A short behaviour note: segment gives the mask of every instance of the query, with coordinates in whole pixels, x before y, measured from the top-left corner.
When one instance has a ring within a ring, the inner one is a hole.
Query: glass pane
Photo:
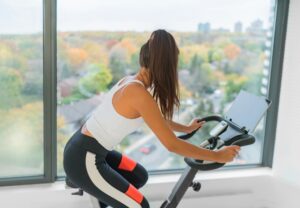
[[[43,6],[42,8],[43,1],[31,0],[24,1],[20,0],[11,1],[7,0],[0,0],[0,98],[0,166],[0,178],[8,177],[41,175],[44,174],[43,139],[43,31]]]
[[[267,95],[270,70],[269,62],[272,44],[272,36],[274,17],[274,2],[269,0],[249,0],[245,1],[227,0],[194,1],[189,0],[169,1],[143,1],[131,0],[91,1],[87,2],[81,0],[71,1],[63,0],[58,2],[58,105],[58,174],[62,176],[62,153],[64,145],[71,135],[85,120],[96,106],[100,104],[103,96],[122,76],[139,71],[138,56],[140,47],[149,37],[151,32],[160,28],[165,29],[173,34],[180,48],[179,71],[181,90],[181,108],[176,114],[174,120],[186,124],[194,117],[201,117],[212,114],[223,114],[241,89],[260,95]],[[123,140],[117,149],[127,154],[134,159],[140,162],[149,170],[158,170],[184,168],[185,164],[182,157],[168,152],[146,125]],[[233,164],[257,164],[261,162],[264,128],[263,120],[256,131],[257,142],[252,146],[244,148],[240,156]],[[190,141],[196,144],[208,136],[208,124]]]

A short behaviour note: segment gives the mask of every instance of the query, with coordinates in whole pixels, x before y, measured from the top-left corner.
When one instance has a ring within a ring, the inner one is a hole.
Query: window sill
[[[210,180],[228,179],[239,178],[251,177],[260,176],[271,176],[272,174],[272,169],[268,167],[257,167],[253,168],[233,169],[223,169],[212,171],[199,171],[194,179],[197,180],[203,181]],[[179,179],[181,175],[181,173],[176,173],[172,174],[160,174],[150,175],[147,184],[150,185],[166,183],[176,183]]]
[[[272,178],[273,174],[272,169],[267,167],[255,167],[257,168],[237,169],[223,169],[216,171],[201,172],[201,171],[198,172],[194,180],[199,181],[202,185],[200,192],[195,192],[191,189],[188,190],[185,195],[185,198],[198,197],[202,197],[214,195],[219,195],[244,194],[253,192],[253,188],[252,184],[255,183],[255,184],[267,181]],[[154,175],[150,175],[146,186],[141,189],[145,196],[150,200],[163,200],[167,198],[171,192],[174,186],[181,176],[180,172],[176,174]]]

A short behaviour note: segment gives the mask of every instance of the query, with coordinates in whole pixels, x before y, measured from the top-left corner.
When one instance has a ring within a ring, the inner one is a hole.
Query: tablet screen
[[[230,120],[236,124],[240,127],[246,127],[247,132],[251,132],[254,131],[259,122],[263,116],[266,112],[271,103],[269,100],[264,97],[255,95],[244,91],[241,91],[234,101],[232,105],[228,111],[225,115],[226,120]]]

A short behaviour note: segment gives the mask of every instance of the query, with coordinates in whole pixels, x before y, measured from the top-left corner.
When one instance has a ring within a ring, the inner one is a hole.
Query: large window
[[[284,42],[288,9],[288,0],[181,0],[175,1],[167,0],[161,1],[115,0],[105,1],[91,0],[87,1],[79,0],[0,0],[0,166],[0,185],[13,185],[29,183],[52,182],[59,176],[64,176],[64,171],[62,166],[64,146],[73,133],[83,124],[97,106],[101,104],[104,95],[121,77],[139,71],[138,56],[141,45],[148,39],[152,31],[163,28],[173,34],[180,49],[179,65],[178,69],[180,82],[181,108],[174,115],[174,120],[186,124],[194,117],[201,117],[212,114],[223,114],[241,89],[260,95],[268,96],[272,101],[272,106],[267,116],[259,125],[255,133],[257,140],[255,144],[243,149],[239,157],[231,165],[242,167],[246,165],[272,165],[272,158],[274,143]],[[125,138],[116,148],[141,163],[150,171],[182,169],[186,166],[181,156],[168,152],[146,125]],[[190,141],[196,144],[208,136],[209,126],[205,125]]]
[[[168,30],[173,34],[180,48],[179,73],[181,96],[181,107],[174,116],[174,120],[187,124],[193,117],[201,117],[212,114],[223,114],[241,89],[260,95],[267,96],[270,71],[270,57],[272,44],[275,3],[270,0],[249,0],[245,1],[231,0],[191,1],[193,0],[167,1],[140,1],[134,0],[120,1],[116,0],[106,1],[88,1],[78,0],[74,1],[60,0],[58,4],[58,31],[57,35],[58,49],[57,73],[58,81],[58,112],[57,116],[58,122],[57,130],[58,136],[58,174],[63,176],[62,161],[62,153],[65,143],[70,137],[88,117],[94,108],[101,103],[103,96],[121,77],[135,72],[139,69],[138,60],[138,55],[140,47],[149,37],[153,30],[161,28]],[[168,152],[146,125],[127,137],[117,148],[134,159],[140,162],[149,170],[161,170],[182,168],[186,166],[182,157]],[[262,160],[262,149],[264,141],[264,133],[265,119],[259,125],[255,133],[257,141],[254,145],[244,148],[239,157],[230,165],[249,164],[260,164]],[[208,126],[206,126],[190,141],[196,144],[208,136]]]
[[[43,121],[43,15],[43,1],[39,0],[16,0],[12,1],[8,0],[0,0],[0,101],[0,178],[14,177],[19,176],[31,176],[44,174]]]

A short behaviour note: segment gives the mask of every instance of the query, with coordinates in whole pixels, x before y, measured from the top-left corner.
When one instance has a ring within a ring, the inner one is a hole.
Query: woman
[[[123,78],[108,92],[104,100],[93,113],[83,126],[71,138],[66,145],[64,153],[64,167],[66,174],[71,181],[88,193],[94,196],[101,202],[101,206],[105,207],[108,205],[119,208],[127,207],[134,208],[148,208],[149,204],[146,198],[137,190],[146,183],[148,177],[147,172],[143,166],[113,149],[127,135],[140,127],[143,122],[147,124],[167,150],[191,158],[220,162],[231,162],[240,149],[236,146],[226,147],[216,152],[201,148],[177,138],[173,131],[189,133],[201,127],[204,123],[198,123],[196,118],[188,125],[183,125],[172,121],[174,107],[179,106],[178,89],[178,80],[177,67],[179,51],[172,35],[164,30],[156,30],[151,35],[147,43],[142,46],[140,53],[140,62],[141,68],[137,74]]]

